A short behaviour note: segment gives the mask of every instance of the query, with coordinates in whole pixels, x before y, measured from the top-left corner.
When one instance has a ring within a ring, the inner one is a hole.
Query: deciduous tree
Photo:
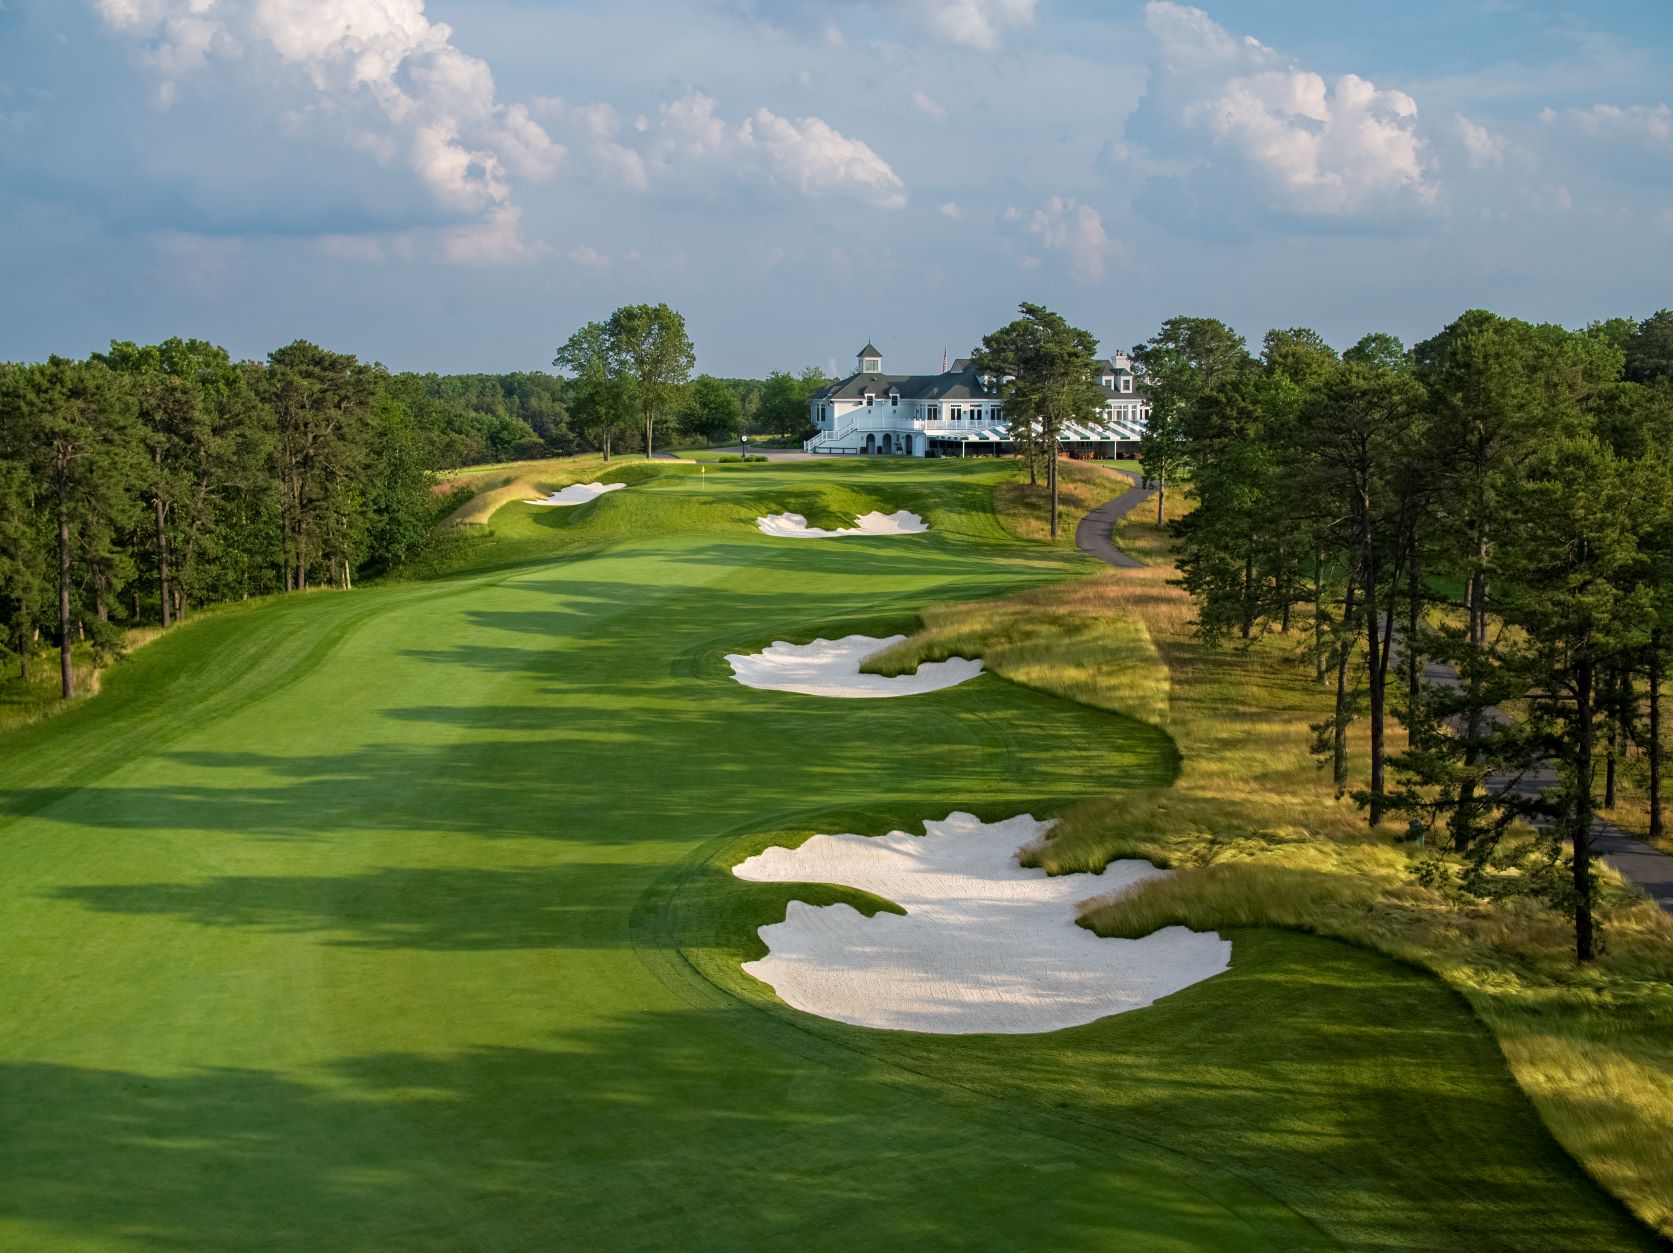
[[[631,388],[631,395],[636,402],[643,433],[643,449],[647,460],[654,455],[655,429],[669,417],[686,386],[696,359],[683,317],[663,302],[656,305],[633,305],[616,309],[606,325],[612,375]]]
[[[570,409],[572,419],[578,427],[600,445],[606,462],[610,461],[614,439],[631,429],[637,409],[631,384],[618,375],[613,361],[609,329],[604,322],[591,322],[577,330],[557,352],[553,363],[573,379]]]
[[[713,444],[736,439],[741,429],[742,404],[736,391],[721,380],[703,373],[693,380],[682,425],[688,433]]]

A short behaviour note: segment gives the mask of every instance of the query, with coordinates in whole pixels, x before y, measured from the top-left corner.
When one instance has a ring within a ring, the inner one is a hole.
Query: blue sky
[[[1670,0],[1606,0],[1572,8],[1529,0],[1211,0],[1205,5],[1046,0],[0,0],[0,358],[86,353],[110,339],[202,335],[251,357],[300,335],[403,369],[538,370],[572,328],[624,302],[666,300],[686,314],[703,370],[727,375],[850,362],[869,336],[897,370],[936,368],[944,346],[958,356],[1026,299],[1057,307],[1119,349],[1177,312],[1222,316],[1254,340],[1270,325],[1312,325],[1340,346],[1375,328],[1420,339],[1469,306],[1570,324],[1673,305],[1673,10]]]

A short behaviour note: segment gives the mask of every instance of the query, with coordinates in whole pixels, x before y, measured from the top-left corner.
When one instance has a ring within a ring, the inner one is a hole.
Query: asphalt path
[[[1117,548],[1112,539],[1114,525],[1139,505],[1155,496],[1156,490],[1134,478],[1134,486],[1116,498],[1092,510],[1078,525],[1075,537],[1077,546],[1115,568],[1124,569],[1142,568],[1142,563]]]

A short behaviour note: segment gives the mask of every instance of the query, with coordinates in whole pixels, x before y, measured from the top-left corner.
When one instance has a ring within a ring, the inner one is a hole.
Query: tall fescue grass
[[[1649,800],[1648,760],[1639,754],[1623,762],[1618,773],[1616,803],[1614,807],[1600,810],[1600,815],[1607,821],[1641,838],[1648,839],[1650,814]],[[1662,847],[1673,852],[1673,839],[1664,838]],[[1667,762],[1663,769],[1669,774],[1673,774],[1667,767],[1673,766],[1673,762]],[[1664,821],[1667,812],[1664,806]]]
[[[1147,503],[1118,525],[1116,541],[1148,567],[1037,589],[1007,600],[929,610],[924,632],[873,661],[873,669],[899,670],[956,652],[985,658],[992,670],[1014,681],[1157,723],[1180,749],[1180,774],[1173,786],[1094,797],[1067,812],[1052,838],[1026,858],[1054,873],[1099,869],[1115,858],[1143,857],[1177,872],[1126,894],[1088,903],[1081,922],[1102,935],[1138,936],[1175,923],[1202,930],[1247,926],[1281,927],[1344,939],[1430,970],[1465,997],[1498,1039],[1509,1068],[1557,1138],[1589,1172],[1664,1235],[1673,1236],[1673,921],[1609,872],[1604,893],[1605,952],[1588,967],[1574,964],[1569,919],[1524,893],[1486,901],[1447,885],[1421,887],[1413,869],[1435,851],[1400,842],[1396,829],[1369,830],[1360,809],[1337,796],[1311,752],[1311,726],[1329,713],[1330,691],[1314,681],[1303,629],[1243,647],[1206,648],[1191,637],[1192,603],[1177,585],[1166,538]],[[1009,526],[1027,535],[1035,523],[1014,492],[999,502]],[[1099,484],[1075,467],[1070,476],[1078,509]],[[1363,728],[1357,728],[1351,745],[1357,767],[1365,763]],[[1512,887],[1518,871],[1507,866],[1501,879]]]
[[[1058,547],[1073,548],[1076,522],[1092,509],[1132,486],[1132,480],[1107,463],[1081,462],[1060,459],[1058,464],[1059,484],[1059,524]],[[1000,484],[995,493],[996,510],[1008,530],[1023,538],[1050,543],[1050,496],[1041,474],[1041,484],[1033,486],[1020,479]],[[1128,467],[1134,463],[1118,463]]]
[[[897,646],[868,658],[861,668],[866,672],[890,675],[912,672],[922,663],[960,656],[984,658],[990,668],[1017,682],[1162,726],[1168,721],[1169,678],[1143,621],[1135,617],[1107,618],[1097,614],[1097,605],[1107,593],[1102,578],[1032,589],[1008,598],[965,605],[930,607],[920,612],[925,628]]]
[[[513,463],[507,466],[480,469],[475,473],[458,475],[446,481],[446,488],[469,487],[476,493],[442,521],[442,526],[485,526],[499,509],[513,501],[541,499],[566,486],[581,482],[604,481],[623,481],[623,472],[635,465],[616,458],[607,463],[597,456]]]
[[[61,676],[59,655],[55,648],[34,650],[31,655],[30,678],[22,679],[17,657],[6,657],[8,671],[0,680],[0,733],[28,725],[70,709],[99,692],[103,667],[90,646],[77,645],[72,654],[72,670],[77,698],[67,702],[61,699]],[[156,626],[127,629],[117,658],[124,657],[160,637],[164,630]]]

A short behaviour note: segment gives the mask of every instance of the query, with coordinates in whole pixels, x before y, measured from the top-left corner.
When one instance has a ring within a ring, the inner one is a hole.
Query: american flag
[[[948,350],[944,347],[943,366],[943,373],[947,372],[949,368]]]

